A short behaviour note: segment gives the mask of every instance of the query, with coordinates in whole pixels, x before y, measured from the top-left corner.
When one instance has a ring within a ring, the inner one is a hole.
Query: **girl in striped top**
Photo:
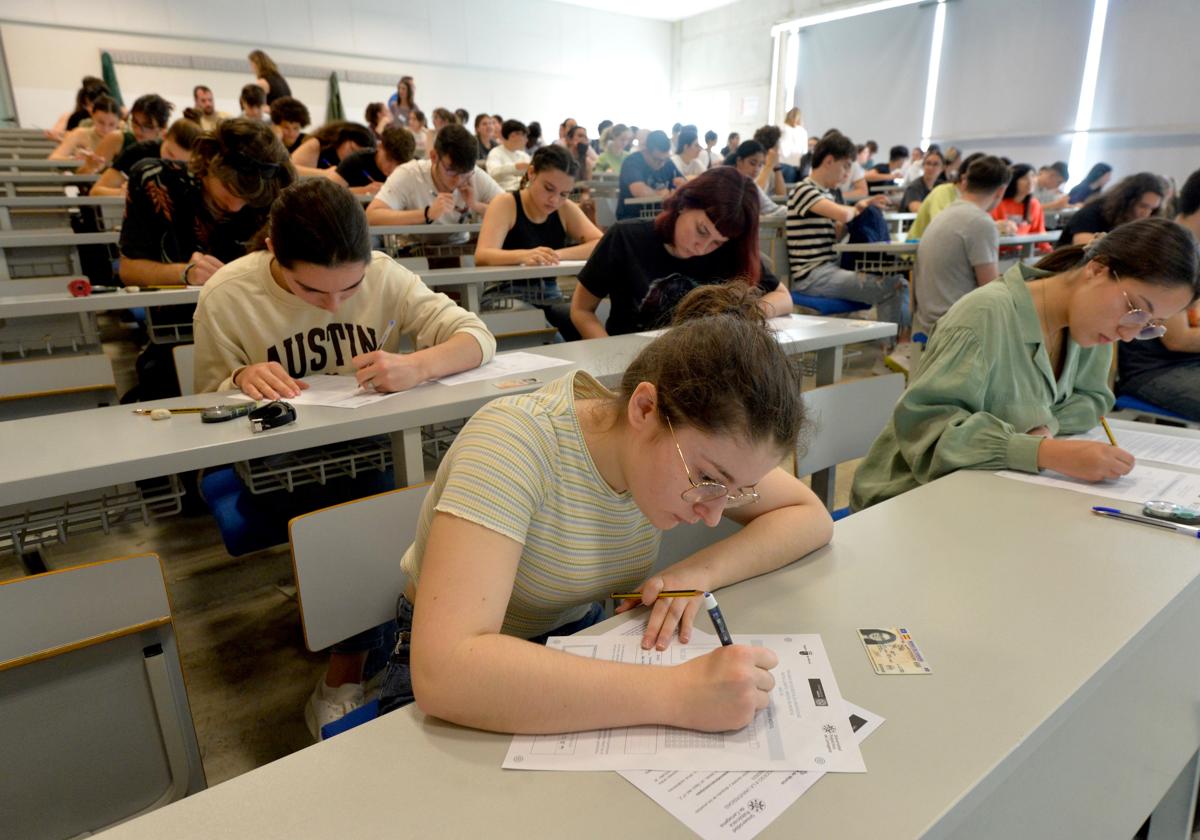
[[[380,709],[386,711],[416,699],[426,713],[476,728],[507,732],[544,733],[654,723],[717,731],[741,728],[768,702],[776,656],[764,649],[734,644],[677,667],[658,668],[584,659],[529,643],[553,631],[581,629],[599,618],[598,602],[615,589],[637,587],[650,611],[642,648],[666,649],[675,633],[688,642],[701,598],[655,600],[662,589],[712,590],[780,567],[825,544],[833,533],[829,515],[806,485],[776,466],[798,437],[803,420],[799,375],[766,327],[753,292],[740,285],[697,288],[680,305],[676,326],[644,348],[625,373],[616,394],[584,373],[575,372],[535,393],[493,400],[467,423],[447,455],[424,504],[415,541],[401,561],[412,582],[400,609],[402,635],[385,676]],[[741,531],[651,575],[662,531],[687,522],[716,526],[723,514],[746,526]]]

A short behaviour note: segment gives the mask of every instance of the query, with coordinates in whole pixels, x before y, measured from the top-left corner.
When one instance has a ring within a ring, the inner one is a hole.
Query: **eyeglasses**
[[[1120,289],[1126,300],[1129,311],[1120,319],[1119,325],[1125,327],[1139,327],[1139,332],[1134,336],[1138,340],[1148,340],[1162,337],[1168,331],[1165,325],[1160,319],[1153,319],[1149,313],[1139,308],[1135,307],[1124,288]],[[1120,288],[1120,277],[1110,268]]]
[[[681,493],[681,499],[691,504],[706,503],[725,497],[725,508],[739,507],[757,501],[760,497],[755,485],[737,488],[737,495],[731,495],[726,484],[710,480],[696,481],[691,474],[669,418],[664,415],[673,440],[682,462],[691,487]]]

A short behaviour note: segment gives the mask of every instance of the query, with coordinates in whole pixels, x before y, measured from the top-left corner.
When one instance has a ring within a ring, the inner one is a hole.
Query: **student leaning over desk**
[[[713,590],[780,567],[829,542],[831,518],[808,488],[775,465],[794,446],[803,421],[799,374],[765,325],[752,291],[743,287],[704,287],[680,304],[678,324],[645,348],[627,369],[615,394],[583,372],[572,373],[531,394],[494,400],[474,415],[451,446],[422,508],[415,541],[401,562],[412,581],[398,609],[402,639],[388,666],[381,694],[382,712],[416,699],[425,712],[464,725],[503,732],[548,733],[615,726],[659,723],[713,731],[738,729],[769,701],[775,654],[760,648],[735,644],[676,667],[650,667],[589,660],[528,643],[550,632],[579,629],[600,619],[599,600],[630,586],[644,594],[620,607],[651,606],[642,648],[664,650],[676,634],[688,642],[701,598],[657,600],[663,588]],[[723,514],[745,525],[741,531],[651,576],[662,531],[690,522],[716,526]]]
[[[1013,469],[1032,473],[1047,468],[1088,482],[1117,478],[1133,468],[1133,457],[1120,448],[1097,442],[1055,439],[1058,434],[1079,434],[1095,426],[1114,401],[1108,384],[1113,342],[1161,337],[1164,321],[1185,309],[1200,293],[1196,239],[1182,227],[1160,218],[1128,223],[1088,245],[1060,249],[1033,268],[1017,263],[1000,279],[961,298],[936,324],[916,375],[896,406],[893,417],[857,470],[851,494],[851,507],[861,510],[959,469]]]
[[[459,307],[444,294],[432,292],[412,273],[381,252],[371,252],[369,230],[361,204],[344,188],[325,179],[309,179],[284,190],[272,207],[265,247],[222,268],[203,287],[195,317],[195,388],[198,393],[238,388],[255,399],[279,399],[298,395],[305,385],[297,380],[315,373],[355,374],[360,383],[381,391],[403,391],[426,380],[473,368],[491,359],[496,342],[478,316]],[[390,320],[397,325],[385,348],[377,345]],[[400,354],[405,335],[413,338],[417,352]]]

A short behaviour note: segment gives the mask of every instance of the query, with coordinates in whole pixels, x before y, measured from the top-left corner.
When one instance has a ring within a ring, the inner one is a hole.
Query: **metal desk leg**
[[[841,379],[843,363],[843,346],[838,346],[817,351],[816,380],[817,387],[834,384]],[[829,510],[833,510],[835,505],[836,481],[836,466],[817,471],[811,475],[811,488]]]
[[[1191,836],[1192,824],[1196,806],[1197,783],[1200,779],[1200,752],[1193,755],[1152,814],[1148,836],[1148,840],[1188,840]]]
[[[413,486],[424,483],[425,477],[421,444],[421,430],[419,426],[392,433],[391,436],[394,474],[397,487],[406,486]]]

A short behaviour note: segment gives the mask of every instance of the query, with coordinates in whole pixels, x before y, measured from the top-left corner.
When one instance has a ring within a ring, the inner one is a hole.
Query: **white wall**
[[[771,28],[774,24],[799,17],[864,4],[869,0],[739,0],[727,6],[685,19],[678,24],[674,84],[674,97],[681,121],[697,123],[701,131],[711,128],[721,134],[721,145],[729,131],[739,131],[745,139],[768,120],[772,54]]]
[[[542,0],[346,0],[137,0],[0,0],[0,27],[21,124],[47,126],[72,105],[80,77],[99,74],[99,52],[108,48],[242,59],[255,46],[267,50],[277,62],[415,76],[418,105],[429,114],[436,107],[465,107],[473,115],[482,110],[528,121],[537,119],[553,138],[563,117],[572,116],[592,129],[603,118],[657,126],[670,99],[672,25]],[[245,74],[117,65],[117,76],[127,103],[142,93],[158,92],[181,108],[191,103],[191,87],[198,82],[213,87],[220,109],[235,113],[240,86],[252,80],[248,68]],[[340,88],[348,117],[359,118],[368,102],[384,100],[394,88],[344,84]],[[317,123],[325,116],[326,83],[311,79],[290,80],[295,95],[307,104]]]

